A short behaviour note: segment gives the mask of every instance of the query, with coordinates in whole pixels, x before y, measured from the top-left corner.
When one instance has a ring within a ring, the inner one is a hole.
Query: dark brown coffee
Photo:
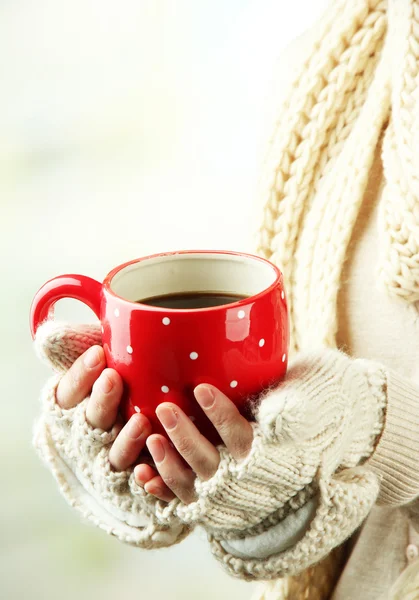
[[[249,296],[236,294],[226,294],[218,292],[187,292],[161,295],[136,301],[139,303],[162,308],[175,309],[195,309],[211,307],[230,304],[247,298]]]

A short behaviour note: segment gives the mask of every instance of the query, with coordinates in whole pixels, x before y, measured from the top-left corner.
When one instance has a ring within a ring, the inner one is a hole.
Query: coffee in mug
[[[179,309],[196,309],[229,304],[245,299],[248,296],[237,294],[232,294],[217,292],[201,292],[194,291],[185,293],[185,292],[169,294],[138,300],[138,303],[164,308]]]

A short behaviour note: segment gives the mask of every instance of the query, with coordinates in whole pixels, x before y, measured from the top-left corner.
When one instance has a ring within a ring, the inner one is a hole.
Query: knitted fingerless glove
[[[265,396],[257,410],[252,449],[245,459],[238,462],[221,446],[221,465],[209,481],[196,480],[197,501],[189,505],[179,505],[175,512],[188,524],[199,523],[207,530],[213,553],[230,573],[245,579],[270,579],[295,574],[321,559],[352,534],[365,518],[375,501],[379,491],[379,477],[362,464],[372,453],[383,426],[386,397],[386,375],[381,365],[367,360],[354,360],[337,350],[323,349],[297,357],[291,364],[285,381]],[[268,556],[263,551],[249,558],[236,547],[245,548],[269,530],[274,532],[276,551]],[[298,531],[298,535],[289,535],[290,528]]]
[[[149,495],[135,482],[132,468],[119,472],[115,471],[109,461],[109,451],[116,436],[116,429],[109,431],[92,428],[86,419],[87,398],[74,408],[64,410],[57,404],[55,392],[62,375],[80,355],[92,345],[101,343],[100,328],[94,325],[71,327],[67,325],[53,322],[47,322],[38,329],[35,341],[35,348],[39,357],[60,373],[49,380],[41,395],[42,411],[34,429],[34,445],[41,458],[52,472],[64,497],[86,519],[122,541],[144,548],[155,548],[169,546],[181,541],[189,532],[191,528],[180,521],[174,513],[179,501],[164,503]]]

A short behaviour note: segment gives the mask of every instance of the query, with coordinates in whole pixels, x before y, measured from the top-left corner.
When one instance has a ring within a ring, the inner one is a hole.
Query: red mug
[[[74,298],[87,304],[101,321],[103,345],[108,367],[116,369],[124,381],[124,393],[121,405],[121,415],[126,421],[136,412],[143,412],[151,422],[154,432],[166,435],[155,413],[156,406],[165,401],[176,403],[193,420],[200,431],[215,444],[220,441],[218,434],[194,398],[193,391],[198,384],[205,383],[214,385],[226,394],[246,417],[247,401],[282,379],[286,373],[289,341],[288,313],[282,274],[277,267],[265,259],[247,254],[224,251],[180,251],[148,256],[117,266],[106,276],[103,283],[82,275],[61,275],[45,283],[37,293],[32,303],[30,320],[32,336],[44,320],[52,317],[54,303],[63,298]],[[140,303],[149,298],[188,293],[231,295],[240,298],[227,304],[197,308],[169,308]]]

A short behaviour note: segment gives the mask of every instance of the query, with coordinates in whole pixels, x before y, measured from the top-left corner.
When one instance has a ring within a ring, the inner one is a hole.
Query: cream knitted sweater
[[[56,378],[45,388],[42,416],[37,423],[35,444],[44,460],[48,463],[67,499],[90,520],[123,540],[149,548],[179,542],[196,523],[206,527],[214,554],[232,574],[247,578],[268,579],[291,576],[265,590],[265,598],[329,598],[334,587],[334,599],[362,597],[366,600],[386,597],[401,571],[401,556],[384,584],[357,578],[356,556],[363,534],[355,541],[354,533],[370,512],[363,530],[397,521],[398,507],[414,501],[419,496],[419,441],[418,387],[402,372],[379,354],[369,356],[343,336],[350,358],[337,350],[338,313],[336,309],[344,260],[362,201],[380,134],[392,110],[383,145],[387,184],[380,205],[380,279],[389,290],[411,303],[418,299],[417,211],[414,148],[416,126],[414,109],[418,45],[417,2],[409,1],[337,0],[312,36],[307,59],[301,63],[273,134],[265,170],[266,209],[259,250],[281,266],[286,279],[291,320],[293,358],[286,383],[269,392],[256,416],[255,439],[249,459],[238,465],[221,447],[222,459],[219,470],[210,482],[197,482],[198,501],[190,505],[155,503],[133,484],[131,471],[117,476],[109,467],[107,456],[113,433],[89,430],[82,405],[70,414],[57,409],[54,394]],[[49,330],[37,347],[55,366],[64,369],[89,344],[84,332]],[[345,555],[335,549],[350,535],[353,552],[344,571]],[[375,502],[388,506],[390,517],[380,521],[372,508]],[[69,360],[61,361],[62,349],[73,349]],[[414,506],[402,518],[415,522]],[[366,543],[370,565],[376,554]]]
[[[291,82],[277,106],[277,118],[265,163],[263,184],[265,208],[259,251],[282,266],[289,291],[293,352],[301,351],[321,341],[325,346],[343,348],[352,355],[375,359],[396,370],[401,376],[418,379],[419,338],[417,312],[419,284],[419,190],[418,181],[419,3],[415,0],[336,0],[322,19],[293,49],[291,54],[299,54]],[[347,544],[348,557],[333,557],[297,578],[288,580],[288,597],[347,599],[419,598],[419,572],[416,504],[410,504],[405,491],[418,478],[419,397],[401,384],[389,392],[384,433],[369,464],[380,470],[387,482],[377,502],[389,508],[374,508],[360,533]],[[270,600],[285,598],[287,585],[278,582],[267,587],[263,597]],[[334,586],[332,572],[338,582]]]
[[[409,498],[403,496],[418,476],[419,400],[419,323],[417,306],[406,303],[390,296],[378,285],[375,273],[379,254],[377,243],[380,203],[382,199],[383,179],[380,152],[378,148],[357,222],[350,241],[342,274],[337,307],[338,345],[351,355],[376,360],[398,374],[397,384],[388,389],[387,416],[384,433],[375,453],[370,461],[385,475],[386,490],[370,513],[361,530],[347,542],[344,557],[335,557],[336,572],[331,561],[320,563],[318,569],[307,570],[299,579],[273,581],[263,586],[255,593],[254,600],[281,600],[285,597],[294,598],[304,597],[302,590],[307,586],[311,590],[309,598],[329,598],[320,591],[333,587],[332,600],[362,599],[371,600],[394,598],[419,599],[419,580],[412,584],[413,591],[407,592],[407,581],[419,575],[418,551],[419,545],[419,502],[406,508]],[[235,551],[247,551],[248,556],[256,555],[262,547],[266,555],[274,554],[277,541],[273,528],[258,539],[235,544]],[[401,595],[394,590],[398,588],[406,591]],[[290,595],[285,594],[290,585]],[[408,389],[405,384],[412,381]]]

